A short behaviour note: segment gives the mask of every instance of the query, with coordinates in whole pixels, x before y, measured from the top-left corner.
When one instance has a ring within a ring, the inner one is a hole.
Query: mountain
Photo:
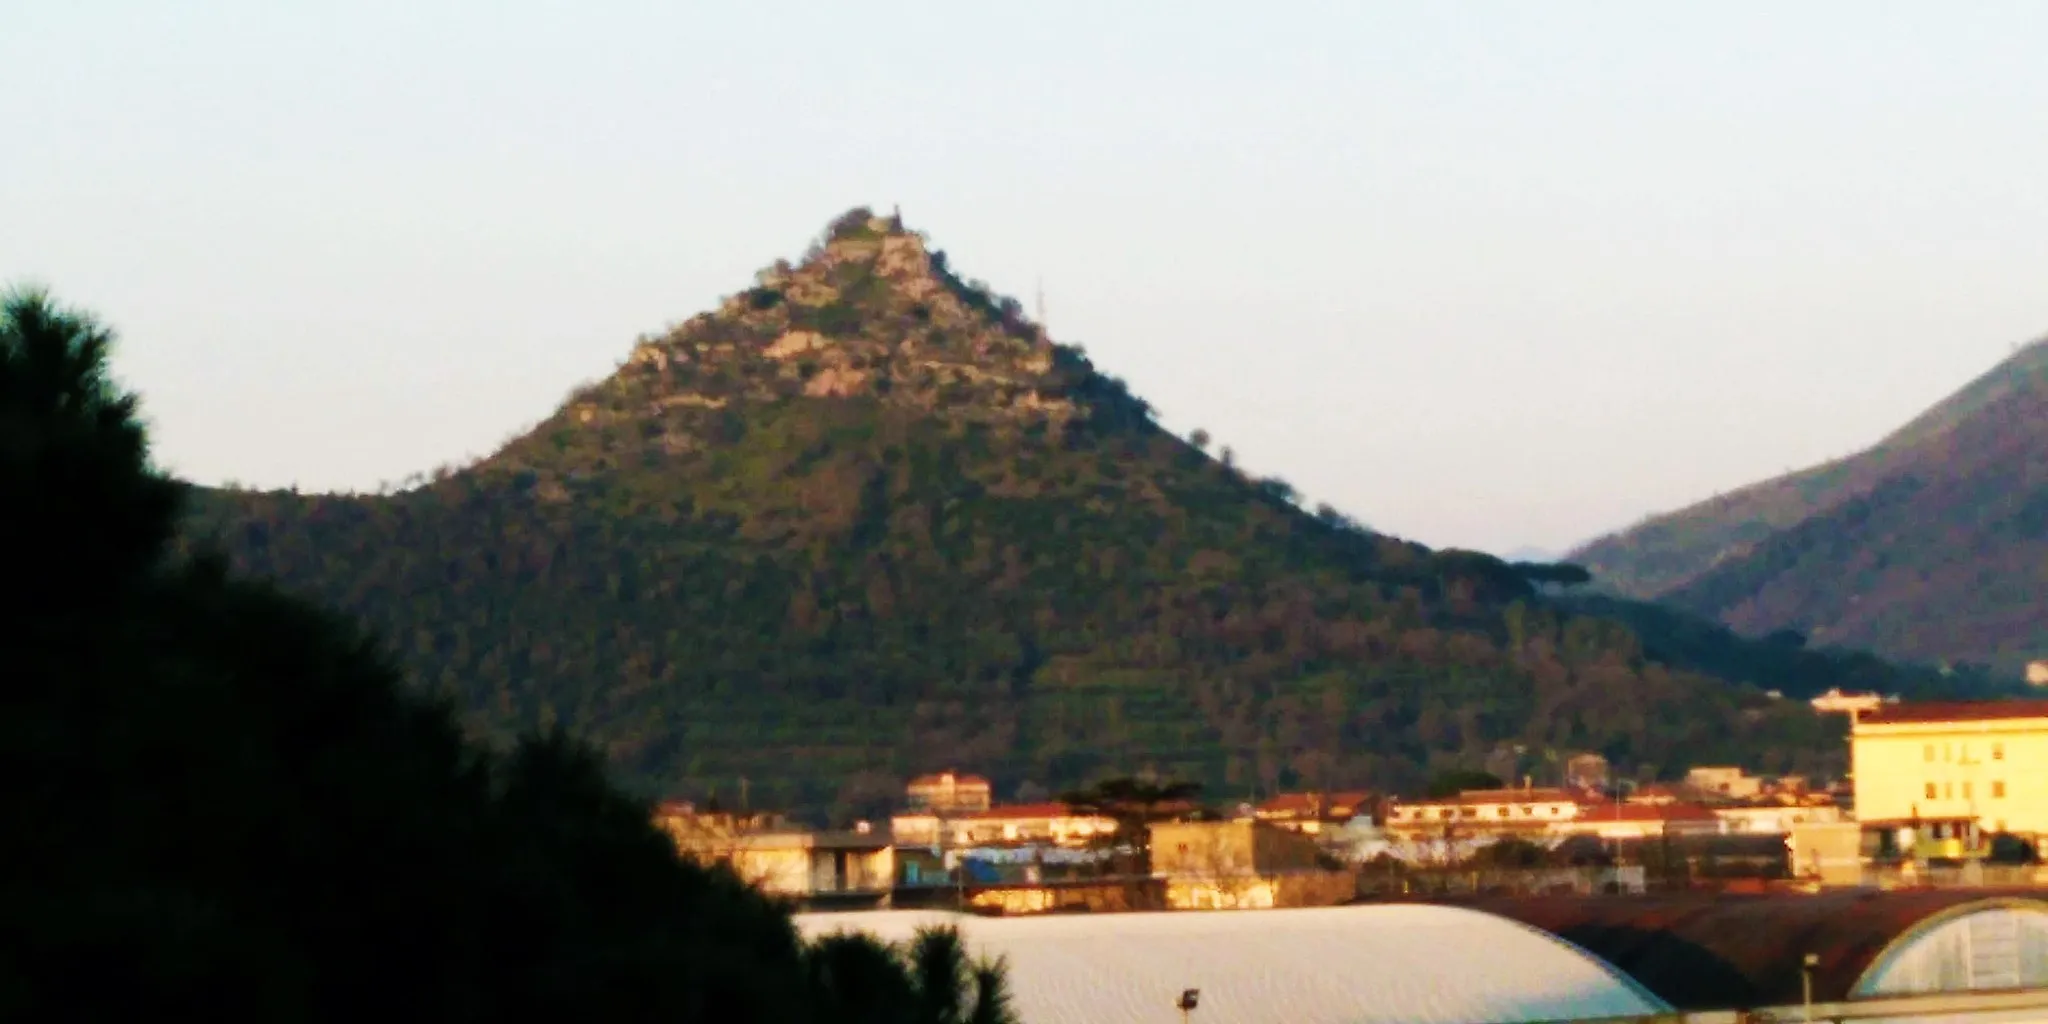
[[[564,725],[596,742],[622,776],[649,792],[721,795],[845,816],[885,805],[908,773],[953,766],[992,774],[1003,798],[1054,791],[1105,773],[1152,769],[1235,794],[1305,784],[1410,787],[1452,764],[1543,776],[1567,750],[1598,750],[1626,766],[1669,773],[1700,759],[1818,772],[1841,767],[1840,725],[1761,691],[1826,686],[1839,664],[1744,642],[1711,625],[1683,635],[1653,621],[1641,636],[1612,615],[1574,615],[1521,569],[1480,553],[1432,550],[1371,532],[1331,509],[1305,513],[1284,481],[1259,479],[1156,426],[1144,401],[1026,319],[1017,303],[965,278],[900,221],[857,210],[837,220],[799,264],[778,263],[715,309],[636,345],[614,375],[577,391],[539,426],[472,466],[444,469],[399,494],[343,495],[199,490],[189,536],[254,572],[358,614],[406,663],[420,685],[445,694],[487,735]],[[1911,672],[1842,662],[1895,688],[1916,685]]]
[[[1569,556],[1615,592],[1712,617],[1751,635],[1777,633],[1929,663],[1991,663],[2006,673],[2048,651],[2048,462],[2048,339],[2029,346],[1863,453],[1738,490],[1595,541]]]

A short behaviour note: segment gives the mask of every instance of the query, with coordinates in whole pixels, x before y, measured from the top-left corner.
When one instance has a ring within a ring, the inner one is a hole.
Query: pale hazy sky
[[[355,488],[485,452],[624,356],[635,337],[703,310],[855,204],[900,207],[961,269],[1027,301],[1043,277],[1051,327],[1155,404],[1169,428],[1206,427],[1254,472],[1279,475],[1379,528],[1435,544],[1560,546],[1747,481],[1860,448],[2048,328],[2048,2],[1479,1],[890,3],[196,0],[191,3],[0,0],[0,282],[41,282],[123,332],[117,368],[145,397],[163,462],[199,480]]]

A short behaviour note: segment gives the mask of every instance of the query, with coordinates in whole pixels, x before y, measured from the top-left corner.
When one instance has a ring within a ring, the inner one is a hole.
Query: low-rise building
[[[1405,801],[1388,807],[1385,826],[1390,835],[1403,840],[1426,839],[1452,839],[1482,834],[1535,834],[1547,831],[1553,824],[1571,821],[1580,814],[1580,797],[1562,789],[1526,787],[1517,789],[1469,790],[1452,797]]]
[[[1810,704],[1818,713],[1846,714],[1853,717],[1882,708],[1889,701],[1884,696],[1874,693],[1846,693],[1837,687],[1831,689],[1811,699]]]
[[[1153,875],[1167,881],[1166,904],[1170,909],[1239,909],[1338,904],[1349,900],[1357,890],[1350,873],[1327,868],[1319,845],[1313,835],[1255,820],[1195,822],[1160,822],[1149,827]]]
[[[1564,768],[1565,784],[1572,789],[1597,792],[1605,789],[1611,781],[1611,766],[1605,757],[1596,753],[1581,753],[1573,756],[1566,760]]]
[[[1766,780],[1746,774],[1739,766],[1703,766],[1690,769],[1684,784],[1696,793],[1709,798],[1743,801],[1754,799],[1763,792]]]
[[[852,899],[858,901],[885,899],[897,875],[890,836],[863,824],[847,830],[813,830],[791,826],[777,814],[736,815],[714,811],[699,812],[686,803],[669,802],[656,807],[655,823],[675,841],[679,854],[705,864],[725,865],[743,880],[773,894],[808,900]]]
[[[1625,802],[1583,803],[1573,818],[1553,823],[1546,830],[1550,835],[1585,836],[1612,841],[1640,841],[1684,834],[1715,834],[1723,831],[1722,823],[1713,810],[1703,805],[1690,803],[1635,804]]]
[[[1723,831],[1734,833],[1761,834],[1789,834],[1797,826],[1808,824],[1828,824],[1843,821],[1842,810],[1831,803],[1786,803],[1770,802],[1719,806],[1711,808],[1711,813],[1723,823]]]
[[[1038,844],[1078,848],[1117,831],[1117,820],[1098,813],[1077,810],[1061,802],[1014,805],[1000,805],[954,815],[942,815],[927,811],[914,811],[892,816],[891,832],[898,846],[961,848],[965,847]]]
[[[912,811],[926,811],[938,815],[951,815],[987,811],[992,805],[992,788],[989,780],[981,776],[948,771],[914,777],[906,787],[907,804]]]
[[[1254,820],[1313,835],[1332,832],[1357,818],[1372,816],[1374,808],[1373,794],[1362,791],[1312,792],[1279,795],[1254,807],[1250,815]]]
[[[1830,887],[1861,885],[1864,881],[1866,861],[1863,826],[1851,821],[1797,823],[1793,826],[1786,839],[1788,873],[1794,878]]]

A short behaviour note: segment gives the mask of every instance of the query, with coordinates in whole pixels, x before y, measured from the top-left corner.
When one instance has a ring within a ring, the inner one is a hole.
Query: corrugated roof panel
[[[1953,889],[1949,890],[1844,890],[1810,894],[1741,895],[1696,893],[1600,898],[1566,897],[1496,898],[1465,901],[1465,905],[1525,922],[1595,953],[1680,1009],[1725,1009],[1791,1005],[1802,999],[1802,959],[1810,953],[1818,959],[1811,975],[1815,1000],[1831,1002],[1849,999],[1875,961],[1921,926],[1952,915],[2009,905],[2048,912],[2040,893]]]
[[[903,911],[797,915],[800,928],[809,936],[845,929],[866,931],[891,942],[907,939],[923,924],[956,923],[972,948],[1009,957],[1017,1007],[1025,1024],[1135,1024],[1177,1019],[1171,1006],[1184,988],[1201,990],[1198,1024],[1490,1024],[1629,1016],[1669,1011],[1667,1005],[1597,959],[1553,937],[1504,918],[1459,908],[1413,904],[1285,910],[1106,914],[997,918]]]

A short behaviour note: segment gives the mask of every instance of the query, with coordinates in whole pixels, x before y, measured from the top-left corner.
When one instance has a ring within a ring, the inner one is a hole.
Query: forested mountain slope
[[[616,374],[575,394],[540,426],[484,460],[399,493],[369,497],[206,491],[192,535],[225,547],[236,563],[355,611],[385,637],[423,684],[451,695],[486,732],[564,721],[599,743],[623,776],[652,791],[731,795],[745,776],[753,801],[848,813],[876,809],[910,772],[950,765],[992,773],[1003,795],[1060,788],[1101,772],[1153,768],[1232,793],[1289,784],[1408,786],[1453,762],[1540,773],[1564,750],[1593,749],[1652,771],[1708,760],[1818,769],[1840,761],[1839,734],[1795,702],[1772,702],[1756,688],[1656,663],[1627,626],[1561,611],[1513,568],[1486,555],[1434,551],[1366,531],[1334,511],[1303,512],[1284,483],[1258,480],[1155,426],[1144,403],[1024,318],[1017,304],[965,280],[898,221],[853,211],[798,265],[779,264],[716,309],[637,345]]]
[[[1920,662],[1992,663],[2007,674],[2048,648],[2048,459],[2048,340],[2025,346],[2004,363],[1865,452],[1850,458],[1752,486],[1598,540],[1572,555],[1616,591],[1719,619],[1747,634],[1793,631],[1818,644],[1863,648]]]

